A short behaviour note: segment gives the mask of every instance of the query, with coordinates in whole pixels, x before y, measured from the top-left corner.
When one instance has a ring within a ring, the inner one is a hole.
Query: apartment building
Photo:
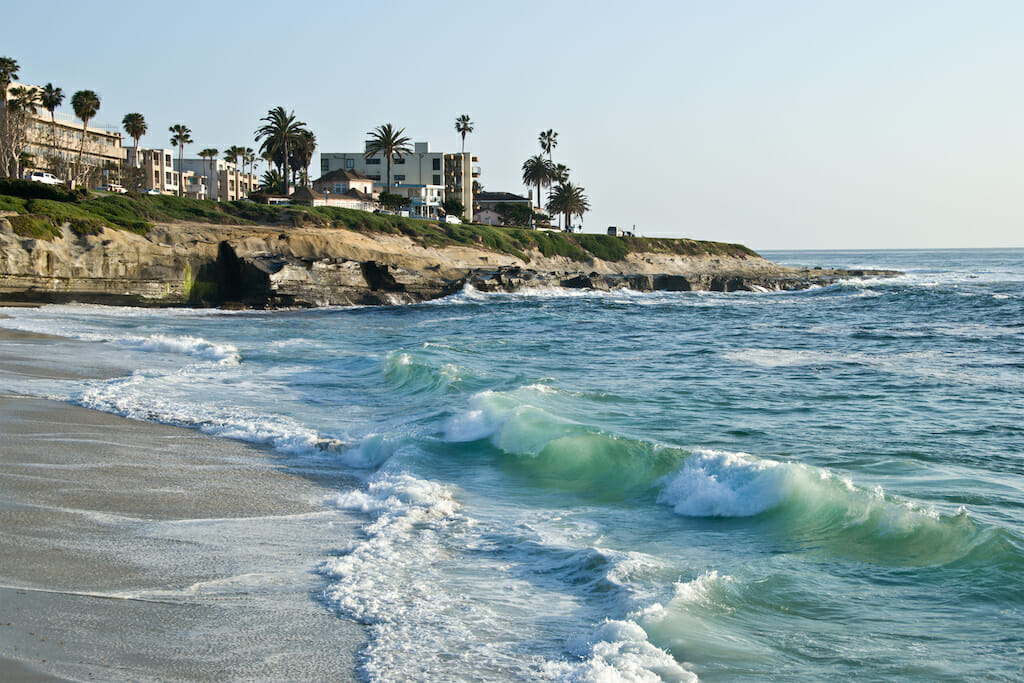
[[[49,111],[39,108],[32,117],[26,132],[27,144],[22,151],[32,156],[32,167],[49,169],[60,177],[68,177],[67,169],[77,162],[80,150],[82,154],[81,162],[84,166],[97,169],[119,168],[126,158],[126,150],[122,145],[122,135],[118,127],[90,121],[88,129],[72,115],[55,111],[52,122]],[[42,90],[37,86],[30,86],[15,82],[10,85],[7,90],[20,86]],[[101,174],[94,174],[93,179],[98,184],[104,181]]]
[[[191,172],[197,175],[208,176],[208,198],[220,201],[232,201],[244,198],[259,188],[259,182],[254,173],[242,173],[235,162],[222,159],[217,159],[187,158],[182,160],[182,165],[186,173]]]
[[[140,148],[138,152],[139,167],[143,170],[144,178],[144,187],[146,191],[156,190],[163,194],[179,195],[178,178],[174,163],[174,151],[169,149],[152,149]]]
[[[392,192],[409,197],[414,201],[413,210],[426,211],[438,209],[448,197],[458,199],[465,208],[464,218],[471,221],[473,209],[472,192],[473,179],[480,176],[479,159],[468,152],[449,154],[431,151],[429,142],[416,142],[412,153],[392,161]],[[379,154],[366,158],[364,153],[333,153],[321,152],[321,174],[325,175],[337,170],[357,171],[374,180],[374,192],[385,191],[387,182],[386,175],[386,160]]]

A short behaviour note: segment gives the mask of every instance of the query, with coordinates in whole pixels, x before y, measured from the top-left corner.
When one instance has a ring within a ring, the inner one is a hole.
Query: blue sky
[[[584,219],[585,232],[636,225],[640,234],[742,242],[756,249],[967,247],[1024,246],[1024,40],[1024,2],[873,1],[559,2],[398,2],[307,4],[221,2],[173,7],[115,0],[100,5],[63,2],[6,7],[0,31],[0,54],[18,59],[24,83],[54,83],[69,93],[88,87],[103,98],[97,121],[118,125],[125,112],[142,111],[150,125],[143,146],[169,146],[168,125],[185,122],[193,131],[192,157],[203,147],[254,146],[252,133],[269,107],[284,105],[315,130],[322,151],[359,151],[367,131],[387,121],[447,152],[459,150],[454,118],[468,112],[476,125],[466,147],[480,156],[485,189],[522,193],[521,162],[539,151],[537,135],[549,127],[560,133],[554,159],[571,167],[572,180],[585,187],[593,209]]]

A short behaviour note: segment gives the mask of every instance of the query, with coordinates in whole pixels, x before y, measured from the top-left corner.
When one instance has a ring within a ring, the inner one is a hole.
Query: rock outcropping
[[[404,237],[311,227],[289,228],[243,227],[187,223],[157,226],[145,236],[108,229],[97,235],[77,236],[65,227],[62,238],[47,241],[18,237],[7,221],[0,217],[0,301],[69,302],[163,306],[188,305],[229,305],[261,308],[414,303],[446,296],[470,285],[482,291],[513,291],[529,288],[629,289],[655,291],[795,289],[832,282],[841,277],[869,274],[859,271],[785,269],[758,256],[683,256],[657,253],[631,254],[623,261],[607,262],[598,259],[585,263],[533,253],[529,262],[480,247],[425,248]],[[888,271],[872,271],[873,276],[896,274]]]

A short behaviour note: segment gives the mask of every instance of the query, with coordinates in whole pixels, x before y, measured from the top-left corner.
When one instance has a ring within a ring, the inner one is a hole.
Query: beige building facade
[[[391,167],[392,192],[422,202],[423,207],[438,206],[451,197],[457,199],[464,205],[464,217],[469,221],[473,221],[473,179],[480,177],[479,159],[470,153],[445,153],[432,151],[429,142],[416,142],[412,153],[400,159],[393,159]],[[374,192],[386,191],[386,160],[379,154],[366,158],[364,153],[335,153],[321,152],[321,173],[323,177],[336,170],[356,171],[374,180]],[[435,188],[441,188],[440,197],[436,196]]]
[[[36,113],[31,116],[26,133],[26,145],[22,152],[32,156],[30,166],[41,170],[45,169],[64,179],[70,177],[70,169],[77,163],[80,151],[82,166],[101,171],[90,176],[98,186],[105,181],[102,170],[119,170],[126,157],[126,150],[122,144],[122,135],[116,126],[91,122],[87,129],[82,122],[72,115],[61,112],[54,112],[52,122],[50,112],[38,106]],[[32,86],[14,82],[8,88],[8,98],[11,89],[21,86],[41,90],[38,86]]]

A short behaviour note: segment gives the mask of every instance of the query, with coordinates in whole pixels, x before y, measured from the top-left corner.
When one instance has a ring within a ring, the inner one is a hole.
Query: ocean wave
[[[603,683],[657,681],[665,681],[675,683],[697,683],[698,677],[676,661],[671,654],[651,643],[645,629],[632,620],[614,620],[608,619],[596,628],[591,636],[570,645],[569,651],[578,658],[577,662],[547,662],[542,670],[542,677],[547,680],[581,683]]]
[[[142,351],[161,353],[171,353],[195,357],[221,364],[238,364],[241,360],[241,354],[236,346],[229,344],[212,342],[198,337],[156,334],[147,336],[132,336],[121,338],[103,338],[85,339],[91,341],[108,341],[118,345]]]
[[[523,401],[523,396],[538,398],[549,391],[541,392],[525,387],[516,393],[486,391],[473,396],[468,409],[447,419],[444,429],[444,439],[452,444],[488,440],[495,448],[515,458],[515,464],[537,484],[578,491],[602,497],[618,497],[644,491],[656,480],[673,469],[685,453],[677,449],[665,448],[646,441],[624,438],[600,429],[564,418]],[[556,394],[550,398],[559,400]]]
[[[384,375],[392,385],[414,393],[442,393],[450,388],[456,388],[463,379],[463,371],[455,364],[444,362],[436,366],[429,361],[415,354],[405,351],[396,351],[388,354],[384,364]]]
[[[664,478],[658,500],[680,515],[690,517],[751,517],[768,515],[765,521],[800,547],[824,550],[831,554],[874,563],[904,566],[924,566],[950,563],[971,552],[981,531],[963,508],[951,515],[943,515],[934,509],[887,496],[880,487],[870,490],[855,486],[850,480],[808,465],[756,458],[747,454],[704,450],[687,457],[678,471]]]

